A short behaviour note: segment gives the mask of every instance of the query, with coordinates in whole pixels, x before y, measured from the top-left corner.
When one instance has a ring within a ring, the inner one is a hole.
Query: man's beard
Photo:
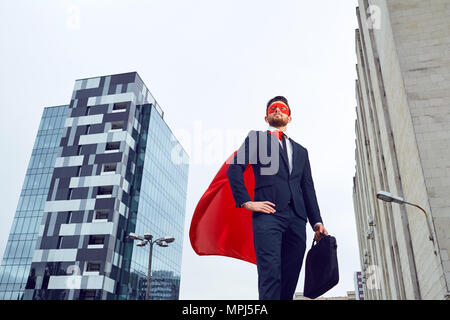
[[[279,118],[273,118],[269,120],[268,121],[269,125],[273,127],[282,127],[287,125],[288,123],[288,119],[285,119],[281,117]]]

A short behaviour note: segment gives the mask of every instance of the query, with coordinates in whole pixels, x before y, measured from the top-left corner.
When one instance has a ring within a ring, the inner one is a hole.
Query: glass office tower
[[[22,299],[144,299],[147,283],[148,247],[139,247],[127,236],[131,231],[140,234],[151,232],[155,238],[172,235],[176,240],[167,247],[154,247],[150,299],[178,299],[179,291],[188,168],[188,156],[163,120],[163,112],[138,75],[136,72],[77,80],[72,96],[60,141],[60,149],[54,163],[54,167],[41,213],[34,250]]]
[[[59,146],[69,106],[45,107],[41,120],[29,163],[13,222],[0,269],[0,299],[11,300],[21,299],[26,284],[36,242],[38,230],[49,188],[54,166],[55,160],[61,148]]]
[[[139,175],[137,179],[142,180],[140,190],[135,192],[131,207],[132,221],[136,220],[136,233],[142,235],[147,232],[151,232],[154,236],[159,237],[172,235],[177,239],[166,248],[154,247],[153,254],[150,299],[178,299],[180,276],[183,232],[184,228],[186,193],[188,175],[187,156],[167,126],[160,114],[154,110],[150,114],[148,135],[142,135],[146,140],[147,149],[142,154],[143,164],[138,163]],[[130,280],[122,281],[120,299],[144,299],[147,280],[149,246],[132,249],[132,243],[127,243],[128,247],[125,251],[124,261],[131,260],[131,264],[125,263],[123,267],[124,276],[130,276]]]

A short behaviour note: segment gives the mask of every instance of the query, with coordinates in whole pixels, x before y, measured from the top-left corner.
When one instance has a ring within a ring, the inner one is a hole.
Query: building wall
[[[176,240],[165,248],[154,245],[152,261],[152,275],[150,295],[150,299],[178,299],[181,271],[181,259],[182,255],[186,197],[188,176],[188,156],[176,139],[160,114],[154,110],[150,115],[148,133],[145,138],[146,144],[146,150],[143,154],[143,164],[140,171],[140,192],[135,194],[136,202],[130,211],[130,215],[135,215],[136,225],[134,229],[130,231],[142,235],[147,232],[153,233],[154,239],[166,236],[173,236]],[[124,270],[130,269],[129,273],[134,282],[125,287],[126,281],[122,286],[119,299],[144,299],[147,281],[149,246],[140,248],[135,248],[130,255],[131,266],[123,266]]]
[[[430,251],[430,242],[415,238],[414,247],[418,250],[419,278],[423,298],[439,299],[448,293],[450,281],[450,264],[448,254],[450,247],[450,114],[450,2],[445,0],[417,1],[388,2],[397,50],[401,70],[410,113],[410,123],[413,127],[418,157],[415,161],[414,170],[418,170],[424,183],[421,188],[407,188],[405,194],[406,199],[416,199],[415,202],[421,204],[431,215],[432,232],[436,240],[436,248],[440,254],[437,259],[431,258],[426,254],[421,253]],[[427,236],[428,229],[423,227],[424,218],[416,208],[407,206],[408,215],[414,217],[411,221],[412,234]],[[405,174],[412,187],[418,178],[411,170],[405,170]],[[436,264],[440,260],[444,275]],[[404,159],[406,169],[409,162]]]
[[[185,188],[177,196],[177,210],[172,212],[160,212],[159,207],[165,207],[166,199],[160,197],[153,199],[157,210],[139,210],[147,188],[147,181],[163,181],[165,170],[174,169],[168,165],[157,167],[149,177],[144,169],[156,160],[147,155],[158,146],[149,143],[150,132],[167,136],[167,132],[155,129],[151,120],[153,116],[163,121],[163,112],[138,75],[130,73],[76,80],[70,106],[70,110],[61,139],[62,149],[56,160],[37,240],[24,299],[95,299],[140,298],[133,294],[132,277],[130,272],[131,264],[136,262],[134,242],[126,236],[131,232],[135,232],[143,220],[149,221],[162,215],[171,224],[177,225],[184,217]],[[180,273],[182,237],[177,233],[177,245],[165,251],[160,261],[170,254],[173,259],[160,264],[165,270]],[[187,183],[187,175],[178,174],[176,183],[163,185],[164,190]],[[153,226],[160,226],[162,220],[153,221]],[[171,145],[178,146],[178,142],[172,137]],[[143,262],[142,268],[147,268],[147,263]]]
[[[450,3],[444,0],[414,1],[407,0],[386,1],[373,1],[361,0],[357,12],[360,27],[356,32],[356,45],[358,58],[356,92],[357,99],[356,144],[356,172],[354,182],[354,199],[362,266],[365,271],[365,291],[368,299],[444,299],[448,291],[448,251],[450,204],[448,199],[450,180],[450,172],[448,146],[450,136],[449,91],[449,74],[450,68],[448,50],[450,43],[449,27]],[[381,202],[374,197],[379,190],[388,191],[424,207],[431,216],[430,221],[435,243],[428,240],[428,230],[425,216],[415,207]],[[372,232],[373,237],[367,237],[366,231]],[[369,23],[374,17],[375,21],[371,28]],[[369,225],[371,216],[374,222]]]
[[[68,106],[45,107],[41,120],[34,145],[17,207],[0,269],[0,300],[14,300],[21,299],[26,284],[43,211],[50,184],[56,158],[61,148],[59,144],[63,130],[66,117],[69,110]]]

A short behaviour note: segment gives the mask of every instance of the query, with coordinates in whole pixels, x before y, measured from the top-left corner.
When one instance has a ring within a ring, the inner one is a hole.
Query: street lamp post
[[[172,242],[176,239],[172,236],[168,236],[160,238],[153,240],[153,235],[150,233],[145,233],[143,237],[138,235],[134,233],[129,233],[128,238],[141,241],[137,243],[137,246],[142,247],[146,246],[148,244],[150,245],[149,254],[148,272],[147,277],[146,298],[144,299],[149,300],[150,289],[151,273],[152,256],[153,250],[153,246],[155,243],[159,246],[164,247],[168,247],[168,243]]]
[[[428,218],[428,215],[424,208],[416,204],[405,201],[402,197],[396,196],[388,192],[384,191],[379,191],[376,196],[380,200],[387,202],[392,202],[400,204],[407,204],[415,207],[421,210],[424,214],[426,219],[429,235],[429,240],[433,242],[434,252],[435,255],[437,255],[436,246],[435,248],[435,243],[430,222]]]

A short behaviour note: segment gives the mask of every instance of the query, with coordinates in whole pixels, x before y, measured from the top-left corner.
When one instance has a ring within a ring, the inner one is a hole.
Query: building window
[[[72,211],[68,211],[67,215],[66,224],[69,224],[71,220],[72,215]]]
[[[121,102],[119,103],[114,103],[113,107],[113,111],[126,111],[127,107],[127,102]]]
[[[117,163],[105,163],[104,165],[103,163],[103,168],[102,172],[109,173],[115,173],[117,168]]]
[[[104,244],[105,239],[105,235],[92,235],[90,236],[89,237],[89,245],[95,245]]]
[[[99,272],[100,270],[100,266],[101,266],[100,262],[88,262],[87,264],[86,271],[89,272]]]
[[[81,166],[78,166],[76,174],[76,177],[80,177],[81,173]]]
[[[59,236],[58,238],[57,247],[55,248],[60,249],[62,248],[62,246],[63,236]]]
[[[116,142],[108,142],[106,145],[106,146],[105,150],[108,151],[119,151],[120,149],[120,141]]]
[[[107,210],[96,210],[94,213],[94,219],[99,220],[108,219],[108,216],[109,214]]]
[[[111,130],[123,130],[124,126],[124,121],[114,121],[116,122],[111,122]]]
[[[97,195],[112,195],[113,187],[114,186],[102,186],[98,188],[98,192]]]

